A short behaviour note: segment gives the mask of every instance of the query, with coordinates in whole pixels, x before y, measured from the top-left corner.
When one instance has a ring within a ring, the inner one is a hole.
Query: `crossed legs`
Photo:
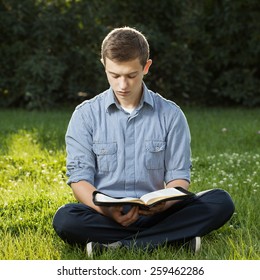
[[[102,243],[112,243],[120,240],[124,246],[131,246],[134,241],[135,246],[140,247],[152,246],[153,247],[166,243],[171,243],[188,240],[196,236],[202,236],[224,225],[230,218],[234,211],[234,205],[228,193],[220,189],[215,189],[200,193],[187,201],[177,203],[166,211],[150,217],[142,216],[133,224],[127,227],[122,226],[111,219],[100,214],[91,208],[80,203],[75,203],[67,204],[58,209],[53,220],[53,225],[56,232],[63,240],[72,244],[85,244],[91,241]]]

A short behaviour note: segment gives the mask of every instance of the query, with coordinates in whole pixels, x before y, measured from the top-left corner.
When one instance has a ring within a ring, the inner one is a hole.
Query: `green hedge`
[[[145,79],[147,84],[166,97],[181,103],[207,105],[234,105],[256,106],[260,104],[259,60],[260,48],[260,13],[258,0],[215,1],[211,0],[194,1],[184,0],[140,1],[96,0],[37,0],[0,0],[0,55],[1,59],[0,78],[0,107],[11,106],[33,108],[47,108],[56,104],[77,103],[83,98],[89,98],[107,88],[108,84],[99,58],[100,46],[103,38],[114,27],[129,25],[138,28],[147,36],[150,43],[153,64],[150,72]]]

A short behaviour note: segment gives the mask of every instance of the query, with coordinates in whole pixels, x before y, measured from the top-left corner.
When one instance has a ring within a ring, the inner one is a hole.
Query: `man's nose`
[[[128,82],[126,78],[125,77],[121,77],[119,81],[119,86],[121,90],[123,90],[127,88],[128,84]]]

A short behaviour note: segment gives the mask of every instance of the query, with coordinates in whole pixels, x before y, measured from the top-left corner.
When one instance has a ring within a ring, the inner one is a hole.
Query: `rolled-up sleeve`
[[[91,120],[87,115],[85,111],[81,110],[81,106],[74,111],[74,112],[69,123],[67,131],[65,137],[67,157],[67,175],[69,178],[67,182],[69,185],[74,182],[84,180],[94,185],[95,163],[95,157],[92,148],[93,139],[92,135]]]
[[[167,137],[167,143],[165,155],[165,180],[166,184],[173,180],[179,179],[183,179],[190,182],[191,157],[191,150],[190,145],[191,139],[190,132],[186,118],[180,109],[176,111],[174,117],[170,120],[169,131]]]

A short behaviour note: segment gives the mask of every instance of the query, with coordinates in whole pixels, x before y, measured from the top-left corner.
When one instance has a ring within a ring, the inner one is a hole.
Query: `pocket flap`
[[[162,141],[153,140],[151,141],[146,141],[145,143],[145,147],[147,151],[154,152],[159,152],[165,150],[166,146],[166,142]]]
[[[96,155],[106,155],[115,154],[117,151],[117,143],[94,143],[93,146],[93,150]]]

